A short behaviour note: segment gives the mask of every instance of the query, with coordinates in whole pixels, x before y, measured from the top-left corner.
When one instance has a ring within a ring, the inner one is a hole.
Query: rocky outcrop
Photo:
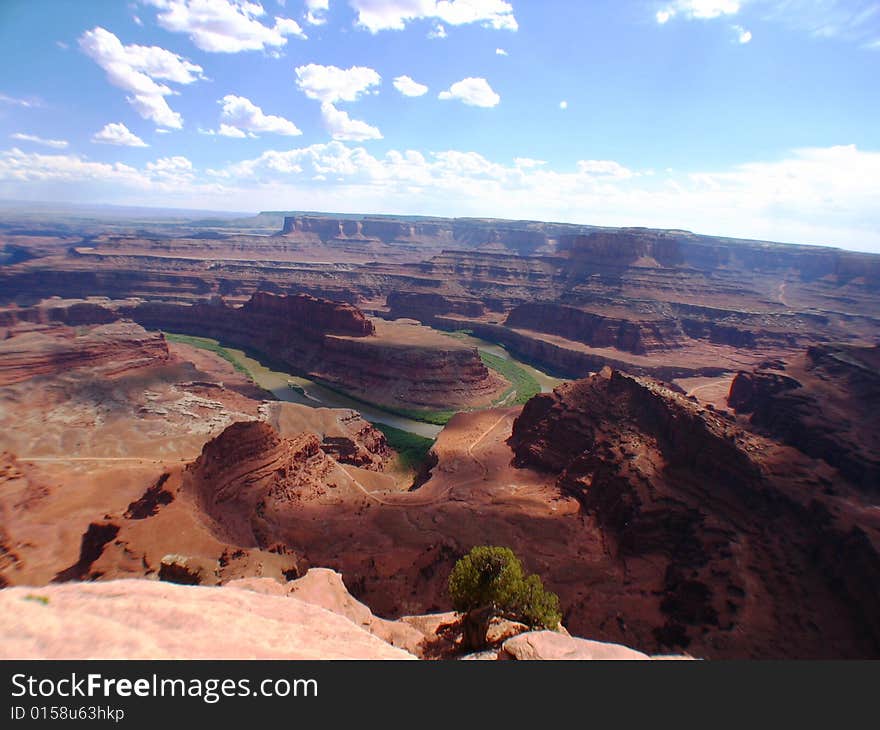
[[[506,327],[551,333],[598,348],[611,348],[642,355],[653,351],[680,347],[684,339],[684,334],[674,320],[644,321],[607,317],[577,308],[552,303],[536,302],[519,305],[509,313],[505,322]]]
[[[22,382],[38,376],[54,375],[81,368],[91,368],[108,379],[144,367],[168,362],[170,357],[166,342],[161,333],[146,332],[143,328],[130,322],[113,322],[115,323],[81,329],[55,325],[46,327],[22,325],[8,330],[5,339],[0,340],[0,386]]]
[[[725,645],[728,636],[741,631],[764,650],[788,643],[786,651],[795,656],[876,655],[880,652],[880,622],[869,616],[880,603],[880,593],[873,588],[880,579],[880,526],[868,510],[859,515],[860,494],[841,477],[823,471],[807,457],[741,429],[732,421],[657,383],[606,369],[596,376],[559,387],[553,393],[537,396],[527,403],[516,422],[510,440],[517,463],[557,474],[559,488],[579,499],[585,517],[600,526],[609,551],[646,585],[658,581],[660,611],[666,620],[653,631],[659,647],[683,648],[707,632],[715,635],[706,653]],[[830,556],[845,544],[852,555],[845,563]]]
[[[470,317],[480,317],[486,312],[485,307],[480,301],[468,298],[457,298],[436,293],[394,291],[387,296],[388,315],[391,319],[406,318],[411,318],[430,324],[436,316],[441,315],[455,314]]]
[[[237,545],[265,547],[275,542],[271,535],[271,527],[266,518],[267,507],[307,501],[326,493],[328,478],[335,468],[335,464],[321,448],[321,442],[315,434],[305,433],[290,439],[283,438],[266,422],[253,421],[234,423],[204,446],[201,456],[187,469],[188,491],[195,494],[204,512],[217,522],[224,537]]]
[[[128,580],[97,583],[77,583],[37,588],[17,587],[0,590],[0,658],[11,659],[410,659],[414,656],[385,642],[340,615],[294,597],[261,594],[232,587],[187,586],[149,580]],[[137,616],[136,628],[132,628],[131,616]]]
[[[294,437],[304,432],[315,433],[321,441],[321,449],[340,463],[375,471],[383,471],[395,454],[389,446],[385,435],[355,411],[346,409],[318,408],[289,402],[275,401],[265,403],[261,410],[265,420],[283,437]]]
[[[747,414],[752,425],[761,431],[839,469],[847,480],[876,495],[880,489],[880,346],[866,347],[829,345],[811,347],[805,354],[786,365],[770,363],[751,372],[739,372],[731,384],[728,402],[738,413]]]
[[[305,294],[294,296],[277,296],[263,292],[258,292],[241,308],[240,315],[257,325],[263,324],[270,327],[287,326],[296,330],[308,332],[320,337],[326,335],[345,335],[355,337],[364,337],[375,334],[375,327],[358,308],[348,304],[319,299]]]
[[[651,659],[648,655],[624,646],[567,636],[555,631],[535,631],[521,634],[504,642],[500,658],[520,660],[624,660],[628,661]]]

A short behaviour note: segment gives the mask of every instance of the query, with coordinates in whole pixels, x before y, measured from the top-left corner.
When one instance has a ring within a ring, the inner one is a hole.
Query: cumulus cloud
[[[92,141],[96,143],[102,143],[120,146],[137,147],[147,147],[148,145],[139,137],[133,133],[122,123],[108,123],[99,131],[93,135]]]
[[[204,52],[235,53],[246,51],[278,49],[286,44],[288,36],[307,38],[299,24],[290,18],[275,17],[273,26],[265,24],[260,20],[266,13],[260,2],[247,0],[144,0],[158,9],[157,20],[160,26],[168,31],[187,34],[193,43]]]
[[[427,36],[430,39],[444,39],[448,37],[448,35],[445,26],[440,23],[436,23],[428,33]]]
[[[104,70],[111,84],[128,92],[127,101],[143,118],[152,120],[159,126],[177,129],[182,128],[183,120],[179,113],[172,111],[164,98],[175,93],[164,81],[184,85],[189,84],[203,77],[201,67],[170,51],[156,46],[123,45],[117,36],[103,28],[97,27],[92,30],[84,32],[79,39],[80,48]]]
[[[312,25],[322,25],[326,23],[326,17],[329,10],[329,0],[306,0],[306,10],[305,21]]]
[[[231,138],[244,138],[248,135],[242,130],[234,126],[223,123],[221,123],[217,132],[218,135]]]
[[[62,149],[67,148],[69,143],[65,140],[57,139],[46,139],[35,135],[20,132],[11,134],[10,137],[16,140],[29,142],[57,149]]]
[[[485,78],[475,77],[468,77],[452,84],[448,90],[439,93],[438,98],[442,100],[457,99],[468,105],[487,108],[493,107],[500,103],[501,98],[491,87]]]
[[[737,35],[737,39],[740,44],[748,44],[752,39],[752,33],[741,26],[735,25],[734,24],[733,29]]]
[[[172,156],[158,159],[154,162],[148,162],[145,167],[145,174],[161,184],[175,184],[179,185],[186,184],[192,181],[194,177],[194,170],[191,161],[183,156]]]
[[[326,127],[334,140],[357,141],[363,141],[383,138],[379,129],[361,120],[352,119],[347,112],[338,109],[332,104],[324,101],[321,105],[322,117]]]
[[[374,33],[384,30],[402,30],[409,21],[424,19],[444,22],[449,25],[459,25],[478,23],[486,27],[515,31],[519,28],[511,4],[503,0],[349,0],[356,13],[356,24]]]
[[[741,10],[741,2],[737,0],[675,0],[655,13],[655,17],[658,23],[664,24],[677,15],[690,19],[712,19],[729,15],[735,15]]]
[[[217,102],[221,105],[221,120],[225,123],[221,125],[220,135],[241,137],[245,136],[245,132],[275,134],[290,136],[297,136],[302,134],[301,130],[291,121],[281,116],[267,115],[257,106],[247,98],[230,94],[225,96]],[[230,131],[236,129],[240,134]]]
[[[95,162],[78,155],[25,153],[17,148],[0,152],[0,184],[15,183],[26,186],[15,188],[24,193],[30,183],[68,183],[76,187],[89,183],[102,183],[114,190],[125,188],[142,191],[153,190],[176,194],[182,186],[190,185],[194,180],[195,172],[191,162],[187,158],[180,156],[162,158],[148,163],[140,169],[119,162],[113,163]]]
[[[403,95],[411,97],[416,97],[424,95],[429,90],[428,86],[418,83],[408,76],[403,75],[394,78],[393,83],[394,87]]]
[[[332,104],[342,101],[355,101],[381,83],[381,77],[372,67],[354,66],[347,69],[310,63],[296,68],[297,86],[309,98]]]
[[[508,53],[505,49],[501,48],[496,48],[495,51],[496,55],[502,56],[506,56],[510,55]]]

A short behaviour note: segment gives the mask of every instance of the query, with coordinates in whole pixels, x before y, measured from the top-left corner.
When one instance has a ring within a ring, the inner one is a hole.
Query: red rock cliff
[[[663,619],[652,629],[659,646],[690,647],[699,656],[880,656],[880,521],[861,505],[859,492],[827,466],[740,428],[733,422],[652,381],[607,371],[531,399],[516,421],[510,441],[517,463],[558,474],[558,487],[580,500],[585,518],[600,526],[610,554],[625,565],[628,577],[644,587],[644,608],[656,605]],[[620,617],[634,623],[635,615]]]

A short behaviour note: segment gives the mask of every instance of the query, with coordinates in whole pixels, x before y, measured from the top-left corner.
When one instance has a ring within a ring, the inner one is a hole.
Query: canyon
[[[107,225],[85,230],[45,222],[0,226],[5,243],[0,279],[0,569],[0,598],[40,590],[76,615],[80,582],[128,586],[136,577],[159,602],[195,586],[218,591],[237,607],[249,601],[244,590],[289,601],[299,580],[301,595],[316,595],[385,644],[380,647],[359,635],[356,656],[384,656],[388,644],[424,658],[456,655],[440,623],[455,624],[445,584],[454,563],[476,544],[508,545],[560,597],[564,625],[572,635],[653,655],[686,653],[701,658],[849,658],[880,657],[880,520],[878,516],[880,357],[880,257],[825,248],[723,239],[676,231],[603,228],[519,221],[304,215],[276,212],[207,231],[201,226],[135,231]],[[218,348],[198,347],[198,337],[236,348],[373,405],[417,417],[447,413],[418,475],[401,474],[392,438],[353,410],[278,401]],[[517,403],[510,398],[510,374],[487,365],[487,343],[568,381]],[[493,658],[602,653],[605,649],[527,634],[497,642]],[[20,650],[31,655],[41,655],[36,634]],[[303,627],[320,618],[297,606]],[[333,654],[343,645],[326,643],[314,650]]]

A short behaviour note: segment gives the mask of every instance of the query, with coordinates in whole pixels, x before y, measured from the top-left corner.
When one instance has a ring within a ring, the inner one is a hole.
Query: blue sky
[[[603,224],[686,228],[697,232],[841,246],[880,252],[880,2],[864,0],[634,0],[630,2],[538,0],[80,0],[2,0],[0,18],[0,198],[112,203],[246,211],[282,209],[511,217]]]

